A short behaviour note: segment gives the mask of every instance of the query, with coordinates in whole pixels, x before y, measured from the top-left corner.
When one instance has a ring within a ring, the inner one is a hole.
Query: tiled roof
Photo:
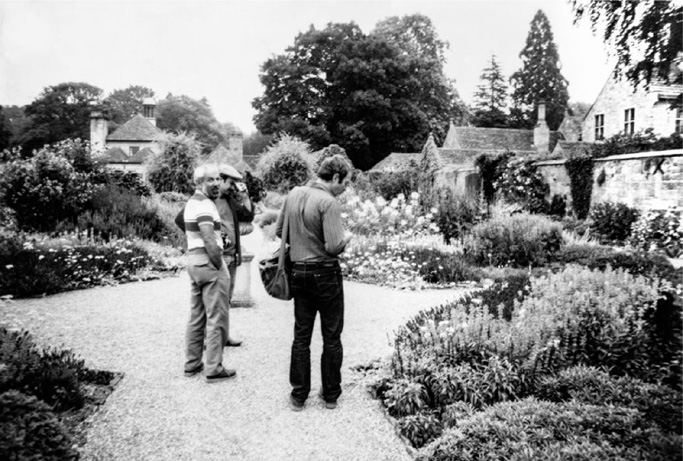
[[[145,147],[141,149],[135,154],[128,159],[128,163],[144,163],[149,156],[153,155],[154,151],[150,148],[149,147]]]
[[[410,167],[412,161],[419,165],[422,157],[422,153],[392,153],[379,162],[370,169],[369,172],[387,172],[404,170]]]
[[[114,147],[107,150],[102,157],[102,160],[108,163],[113,162],[124,162],[127,160],[127,156],[125,152],[121,148],[117,147]]]
[[[153,141],[161,131],[148,120],[140,114],[137,114],[111,134],[106,137],[107,141]]]
[[[243,161],[250,167],[250,171],[255,171],[258,163],[261,157],[260,153],[255,155],[243,155]]]
[[[534,144],[534,131],[521,129],[487,128],[458,126],[451,126],[446,140],[443,149],[476,150],[501,151],[509,150],[514,152],[531,151],[536,151]],[[564,138],[561,133],[551,130],[549,150],[552,151],[557,141]]]
[[[217,164],[226,163],[232,166],[242,172],[248,170],[251,172],[253,170],[250,164],[241,159],[238,153],[230,150],[222,143],[215,147],[213,151],[209,154],[204,162],[207,163],[213,163]]]

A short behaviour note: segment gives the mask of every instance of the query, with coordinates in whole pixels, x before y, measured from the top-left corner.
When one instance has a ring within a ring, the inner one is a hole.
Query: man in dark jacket
[[[219,164],[218,168],[221,179],[220,196],[214,201],[221,219],[221,234],[223,238],[223,258],[230,274],[229,302],[231,302],[235,284],[236,267],[241,264],[242,251],[241,251],[239,223],[251,223],[254,218],[254,208],[240,174],[235,168],[227,164]],[[184,231],[183,208],[176,218],[175,223]],[[241,342],[229,337],[226,346],[239,347]]]

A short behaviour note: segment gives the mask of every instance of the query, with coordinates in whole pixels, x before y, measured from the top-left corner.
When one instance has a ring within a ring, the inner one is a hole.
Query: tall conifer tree
[[[508,88],[507,82],[497,61],[495,55],[491,55],[490,66],[486,67],[480,77],[481,83],[478,87],[478,91],[474,94],[475,100],[475,107],[473,125],[480,127],[491,127],[498,128],[507,126],[507,118],[505,111],[507,106]]]
[[[511,76],[513,91],[512,97],[514,105],[512,112],[513,126],[521,128],[531,128],[537,123],[537,109],[539,100],[545,101],[546,107],[546,122],[551,130],[557,130],[563,119],[567,106],[569,97],[567,87],[569,82],[561,75],[559,54],[553,39],[553,35],[550,24],[545,14],[540,9],[533,18],[525,46],[519,55],[523,62],[522,68]]]

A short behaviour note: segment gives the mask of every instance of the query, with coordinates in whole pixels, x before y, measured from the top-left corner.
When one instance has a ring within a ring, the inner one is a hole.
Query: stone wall
[[[665,151],[618,155],[595,160],[594,165],[591,204],[610,201],[623,203],[641,210],[654,209],[664,209],[674,206],[683,207],[683,149]],[[537,161],[539,170],[550,187],[550,196],[559,195],[565,196],[569,207],[571,203],[570,180],[564,166],[565,160]]]
[[[469,165],[449,165],[436,172],[434,176],[434,189],[450,189],[455,195],[464,195],[479,196],[481,188],[481,183],[480,176],[476,167]]]

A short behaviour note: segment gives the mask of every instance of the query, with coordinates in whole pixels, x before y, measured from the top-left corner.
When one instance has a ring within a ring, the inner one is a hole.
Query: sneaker
[[[326,408],[331,410],[336,408],[337,406],[337,401],[326,401],[321,391],[318,395],[323,402],[325,407]]]
[[[289,400],[289,405],[291,410],[297,412],[301,412],[304,408],[304,403],[302,402],[298,402],[290,393]]]
[[[197,367],[192,370],[185,370],[184,372],[184,376],[189,378],[194,376],[202,371],[204,367],[204,363],[200,363]]]
[[[212,383],[221,381],[233,378],[236,376],[236,370],[232,369],[223,369],[221,372],[215,375],[205,377],[205,381],[208,383]]]

